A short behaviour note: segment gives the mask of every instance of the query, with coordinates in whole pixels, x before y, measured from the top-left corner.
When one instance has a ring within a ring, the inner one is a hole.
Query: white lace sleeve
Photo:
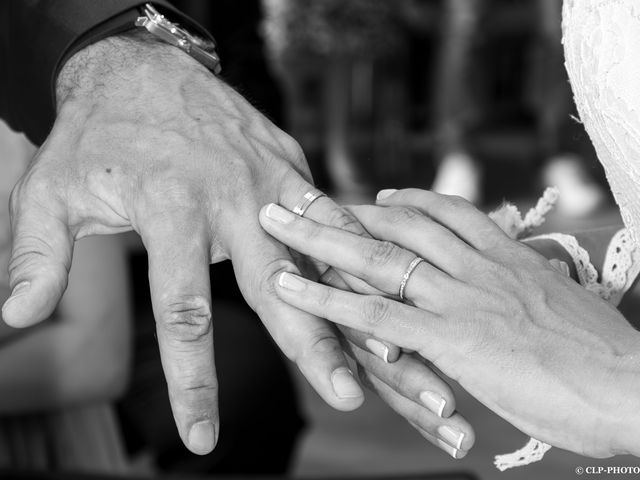
[[[624,294],[630,289],[640,272],[640,249],[632,239],[627,229],[621,229],[614,236],[609,244],[603,268],[602,277],[603,298],[607,299],[612,304],[616,306],[620,303]]]

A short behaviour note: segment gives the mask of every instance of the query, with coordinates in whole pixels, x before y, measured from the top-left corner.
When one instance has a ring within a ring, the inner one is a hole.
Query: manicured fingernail
[[[443,412],[446,405],[446,400],[440,395],[434,392],[428,391],[424,391],[420,393],[419,397],[421,401],[425,406],[429,410],[440,417],[442,417]]]
[[[265,212],[266,216],[271,219],[279,223],[284,224],[288,224],[292,222],[295,218],[295,214],[289,211],[278,205],[272,203],[268,205],[268,206]]]
[[[449,454],[449,455],[455,459],[462,458],[461,452],[450,445],[444,441],[440,439],[437,439],[438,444],[442,449],[444,451]]]
[[[340,367],[333,371],[331,379],[334,391],[338,397],[344,399],[361,397],[363,394],[360,387],[353,376],[352,372],[347,367]]]
[[[396,189],[384,189],[380,191],[379,191],[376,197],[377,200],[382,200],[390,196],[398,190]]]
[[[386,345],[379,341],[372,338],[368,338],[365,342],[366,347],[375,355],[382,359],[387,363],[389,363],[388,357],[389,355],[389,349]]]
[[[215,445],[215,427],[211,421],[203,421],[197,423],[192,426],[188,437],[189,447],[194,453],[202,455],[206,454],[212,451]]]
[[[462,442],[465,434],[456,429],[447,425],[441,425],[438,429],[438,433],[440,437],[450,445],[454,447],[458,450],[461,448]]]
[[[290,290],[298,292],[302,291],[306,289],[306,283],[298,276],[287,272],[283,272],[280,276],[278,280],[279,285],[284,288]]]
[[[12,301],[21,295],[27,292],[30,286],[30,282],[26,281],[24,281],[16,285],[16,286],[13,290],[10,297],[5,301],[3,308]]]

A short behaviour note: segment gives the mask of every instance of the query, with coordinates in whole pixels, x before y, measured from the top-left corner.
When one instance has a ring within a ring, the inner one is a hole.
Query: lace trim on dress
[[[623,296],[631,287],[640,272],[640,250],[632,237],[631,233],[628,229],[624,228],[616,233],[609,244],[603,268],[602,277],[602,284],[606,296],[602,296],[616,307],[619,304]]]
[[[494,460],[494,464],[498,470],[503,471],[511,468],[528,465],[528,464],[540,461],[546,452],[552,448],[551,445],[535,439],[534,438],[530,438],[527,444],[522,448],[510,454],[496,455]]]
[[[506,202],[499,208],[488,215],[509,237],[515,240],[523,237],[544,223],[545,217],[554,207],[558,200],[559,192],[557,188],[553,187],[547,187],[537,202],[535,206],[528,211],[524,218],[516,206]]]
[[[567,251],[572,258],[577,272],[579,283],[588,290],[602,296],[603,290],[602,286],[598,283],[598,272],[591,262],[589,254],[585,249],[580,246],[577,240],[574,236],[560,233],[552,233],[533,237],[536,239],[549,239],[557,242]]]

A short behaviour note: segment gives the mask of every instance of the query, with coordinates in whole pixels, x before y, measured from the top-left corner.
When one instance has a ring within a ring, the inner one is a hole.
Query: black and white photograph
[[[0,480],[553,480],[640,478],[640,0],[0,0]]]

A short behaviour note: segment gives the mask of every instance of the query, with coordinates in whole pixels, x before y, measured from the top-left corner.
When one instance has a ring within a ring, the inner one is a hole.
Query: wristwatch
[[[221,72],[221,66],[219,57],[216,52],[216,44],[211,40],[205,39],[190,33],[182,27],[177,24],[170,21],[156,10],[153,5],[146,3],[141,10],[141,15],[135,21],[136,26],[147,30],[153,35],[166,42],[179,48],[201,63],[216,75]]]

